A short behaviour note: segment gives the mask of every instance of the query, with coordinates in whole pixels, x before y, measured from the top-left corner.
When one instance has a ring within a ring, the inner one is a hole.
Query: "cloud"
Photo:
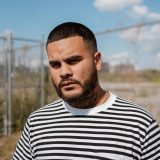
[[[114,11],[121,10],[127,7],[137,4],[142,2],[142,0],[117,0],[119,1],[115,0],[95,0],[94,4],[96,8],[97,8],[101,11]]]
[[[160,20],[160,14],[153,12],[152,12],[148,14],[149,18],[153,20]]]
[[[124,31],[119,34],[120,38],[121,38],[128,41],[137,43],[139,45],[143,48],[144,52],[145,52],[153,54],[157,54],[159,52],[160,48],[159,42],[160,40],[160,25],[154,25],[150,27],[135,28]]]
[[[149,11],[147,7],[143,5],[136,5],[134,6],[133,6],[132,10],[132,14],[136,15],[137,16],[146,16],[147,15]]]
[[[133,64],[133,61],[129,55],[129,53],[125,52],[120,52],[122,53],[118,53],[111,55],[113,56],[110,56],[109,60],[109,64],[112,66],[114,66],[122,64]]]
[[[138,40],[139,42],[140,36],[140,28],[136,27],[138,28],[134,28],[120,32],[119,34],[120,38],[134,43],[135,41],[135,44]]]
[[[148,7],[142,4],[143,0],[112,0],[95,0],[94,2],[94,6],[101,11],[107,11],[112,12],[126,9],[128,9],[124,11],[127,11],[129,13],[130,17],[132,17],[134,19],[143,20],[141,19],[150,20],[160,20],[160,14],[155,12],[150,11]]]
[[[150,11],[149,8],[143,5],[134,5],[130,11],[129,10],[129,14],[132,18],[136,19],[140,19],[141,21],[141,19],[150,20],[160,20],[160,14],[159,14],[155,12]]]
[[[156,54],[158,55],[156,57],[159,62],[160,62],[160,52]]]

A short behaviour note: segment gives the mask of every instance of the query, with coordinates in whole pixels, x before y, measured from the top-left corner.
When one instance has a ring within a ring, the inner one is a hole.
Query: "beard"
[[[95,67],[93,67],[92,71],[91,71],[88,79],[83,84],[79,81],[75,79],[69,78],[64,79],[60,82],[58,86],[56,86],[52,79],[53,84],[58,95],[61,98],[69,104],[74,107],[79,108],[87,108],[94,107],[97,99],[97,94],[95,90],[96,86],[98,82],[98,75],[97,71]],[[61,88],[63,82],[65,82],[66,81],[70,81],[81,86],[82,88],[82,92],[76,95],[65,96],[62,91]]]

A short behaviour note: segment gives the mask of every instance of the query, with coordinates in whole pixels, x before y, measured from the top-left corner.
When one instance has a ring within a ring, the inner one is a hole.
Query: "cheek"
[[[92,65],[84,64],[78,67],[74,70],[74,75],[75,77],[73,78],[77,78],[76,79],[81,81],[82,82],[83,82],[89,79],[90,77],[90,73],[91,73],[93,69],[93,65],[91,64]]]
[[[50,73],[52,81],[57,87],[58,83],[59,85],[60,79],[57,72],[53,72],[52,68],[51,70],[50,68]]]

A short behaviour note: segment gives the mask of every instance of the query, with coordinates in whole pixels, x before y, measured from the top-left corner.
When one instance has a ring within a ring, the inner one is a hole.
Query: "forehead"
[[[71,37],[60,40],[53,42],[49,43],[47,47],[48,57],[52,57],[52,58],[58,55],[60,56],[61,54],[61,56],[64,55],[62,56],[73,54],[77,53],[76,54],[80,53],[79,54],[86,52],[89,52],[86,46],[86,44],[81,36],[73,36],[75,37]]]

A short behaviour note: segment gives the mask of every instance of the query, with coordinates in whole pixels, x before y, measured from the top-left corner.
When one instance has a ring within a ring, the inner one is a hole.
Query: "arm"
[[[144,145],[142,147],[142,159],[145,160],[159,160],[160,158],[160,129],[156,121],[155,122],[154,118],[151,124],[148,128],[147,133],[146,131],[146,136],[144,140]]]
[[[16,150],[12,158],[12,160],[31,160],[32,158],[32,152],[30,142],[30,131],[29,122],[29,118],[24,127],[24,129],[20,138],[18,144],[16,148]]]

